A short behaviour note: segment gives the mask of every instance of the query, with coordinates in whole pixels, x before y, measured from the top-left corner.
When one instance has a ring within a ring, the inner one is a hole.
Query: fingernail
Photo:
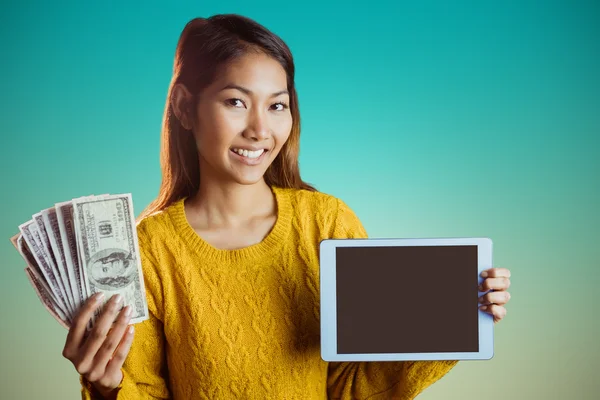
[[[128,305],[128,306],[125,307],[125,311],[124,313],[126,317],[129,317],[132,313],[132,307]]]
[[[481,284],[479,287],[478,285],[478,290],[481,292],[483,292],[483,288]]]
[[[480,297],[478,301],[481,303],[485,302],[484,301],[484,298],[482,297]]]
[[[481,277],[486,278],[488,275],[487,271],[483,271],[481,274]]]
[[[120,303],[122,299],[122,296],[119,294],[118,294],[113,297],[113,301],[116,303]]]
[[[94,301],[97,302],[99,302],[104,299],[105,295],[103,292],[100,292],[96,293]]]
[[[131,326],[129,326],[128,331],[129,334],[133,334],[134,330],[134,328],[131,324]]]
[[[481,305],[480,310],[485,311],[487,310],[487,306],[482,306]]]

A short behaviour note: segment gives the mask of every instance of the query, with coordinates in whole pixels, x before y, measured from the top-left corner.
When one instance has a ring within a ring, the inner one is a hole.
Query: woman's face
[[[232,181],[242,184],[251,184],[261,180],[267,168],[275,158],[288,138],[292,127],[292,117],[289,107],[290,98],[287,89],[287,79],[285,71],[277,61],[263,54],[252,53],[244,56],[222,70],[216,80],[200,94],[196,108],[196,118],[191,121],[199,155],[201,176],[209,174],[221,180]]]

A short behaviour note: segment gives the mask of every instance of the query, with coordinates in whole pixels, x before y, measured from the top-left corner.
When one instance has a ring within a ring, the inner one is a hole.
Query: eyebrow
[[[244,87],[237,85],[233,84],[229,84],[225,86],[219,91],[222,91],[230,89],[235,89],[240,91],[246,94],[247,95],[251,95],[252,91]],[[282,90],[271,94],[271,97],[276,97],[283,94],[289,94],[288,90]]]

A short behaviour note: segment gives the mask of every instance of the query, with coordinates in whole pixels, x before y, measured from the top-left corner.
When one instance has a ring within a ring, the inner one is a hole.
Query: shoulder
[[[333,238],[338,237],[342,238],[347,237],[366,237],[366,232],[358,216],[348,203],[336,196],[324,192],[299,189],[278,189],[285,191],[288,196],[296,218],[300,220],[309,221],[318,225],[320,229],[324,232],[325,236]]]
[[[183,206],[183,199],[175,202],[163,209],[146,216],[136,221],[136,227],[138,240],[140,251],[146,258],[157,261],[165,261],[161,259],[174,253],[177,246],[177,239],[179,235],[178,229],[176,228],[175,223],[179,211]]]
[[[327,218],[335,218],[339,210],[343,203],[340,199],[330,194],[318,191],[312,191],[304,189],[284,189],[278,188],[279,193],[286,197],[295,215],[300,216],[311,216],[311,219]]]
[[[154,236],[162,236],[169,233],[173,229],[169,214],[172,208],[176,206],[175,204],[163,210],[154,213],[136,221],[138,237],[142,241],[149,241]]]
[[[330,194],[318,191],[313,191],[302,189],[283,189],[288,191],[291,202],[294,206],[316,211],[325,210],[332,211],[336,211],[340,200],[336,197]]]

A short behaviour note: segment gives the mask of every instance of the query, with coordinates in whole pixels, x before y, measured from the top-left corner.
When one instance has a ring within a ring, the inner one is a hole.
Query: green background
[[[2,52],[2,141],[0,163],[2,173],[0,313],[0,399],[78,399],[78,375],[61,353],[66,333],[41,306],[24,273],[24,263],[8,240],[32,214],[55,203],[88,194],[132,192],[136,216],[156,195],[160,179],[159,156],[160,126],[177,38],[188,19],[220,13],[238,13],[254,18],[281,36],[291,48],[297,64],[297,82],[302,116],[301,167],[304,179],[347,202],[358,214],[372,237],[490,237],[494,243],[494,265],[512,269],[511,299],[506,319],[495,327],[495,357],[489,361],[464,361],[418,399],[593,399],[600,393],[598,366],[600,328],[597,305],[600,227],[600,7],[596,1],[522,1],[492,2],[274,2],[232,2],[206,1],[163,3],[144,1],[61,2],[27,1],[3,3],[0,41]],[[433,313],[452,313],[452,305],[441,302]]]

